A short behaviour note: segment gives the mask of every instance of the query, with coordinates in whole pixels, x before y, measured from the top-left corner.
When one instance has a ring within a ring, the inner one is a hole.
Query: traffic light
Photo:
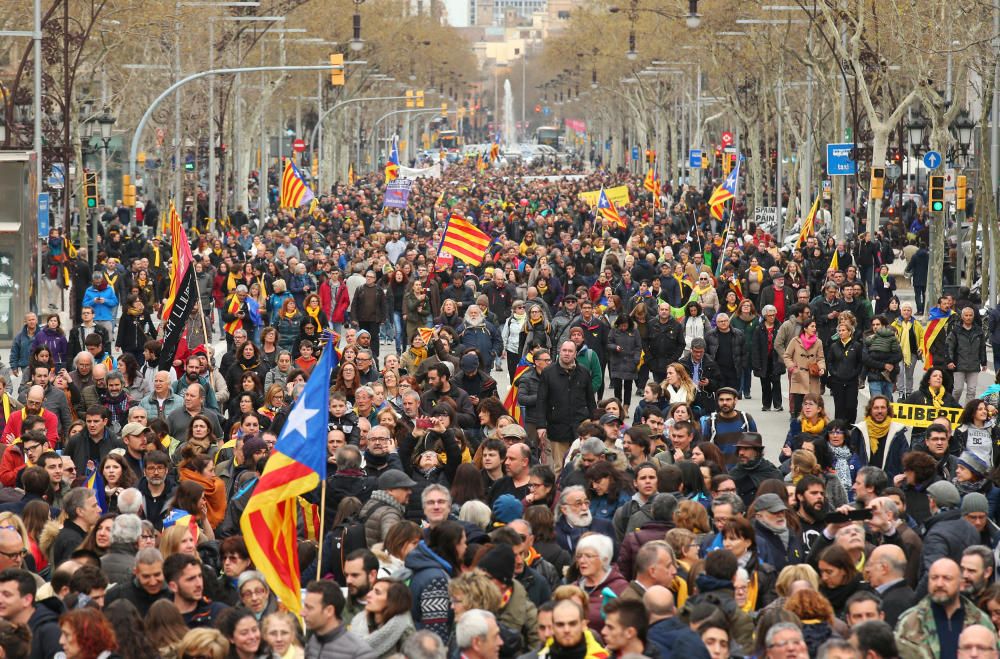
[[[940,175],[932,175],[930,178],[930,183],[929,187],[930,193],[929,197],[930,201],[930,210],[933,212],[943,212],[945,208],[944,197],[944,187],[945,177]]]
[[[84,195],[86,199],[86,208],[96,208],[98,204],[97,172],[87,171],[85,172]]]
[[[724,174],[727,175],[730,173],[732,166],[732,160],[729,154],[724,154],[722,162],[722,169]]]
[[[423,90],[418,90],[415,94],[416,108],[424,108],[424,94]]]
[[[135,186],[131,184],[131,176],[125,173],[122,177],[122,202],[124,207],[133,207],[136,205],[135,194]]]
[[[332,86],[345,86],[344,60],[344,55],[339,53],[330,53],[331,78],[330,78]]]
[[[883,186],[885,175],[885,169],[874,167],[871,170],[870,193],[870,199],[875,200],[882,199],[883,195]]]
[[[405,108],[415,108],[414,101],[414,94],[413,90],[406,90],[405,95]]]
[[[646,149],[645,154],[646,160],[648,164],[652,165],[656,158],[656,154],[655,150],[650,149]]]
[[[962,211],[966,210],[967,188],[967,177],[964,175],[960,175],[956,177],[956,209]]]

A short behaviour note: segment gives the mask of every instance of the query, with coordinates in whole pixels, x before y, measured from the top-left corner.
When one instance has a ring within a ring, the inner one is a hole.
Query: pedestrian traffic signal
[[[85,173],[84,190],[84,195],[86,199],[86,208],[96,208],[98,204],[98,197],[97,176],[96,172],[86,171]]]
[[[414,99],[414,94],[413,90],[406,90],[405,95],[405,108],[415,108]]]
[[[956,209],[962,211],[966,210],[967,190],[967,177],[964,175],[960,175],[956,177]]]
[[[343,54],[337,53],[330,54],[331,78],[331,86],[345,86],[344,59]]]
[[[932,175],[930,178],[930,184],[929,188],[930,210],[933,212],[943,212],[945,207],[944,202],[944,185],[945,177],[940,175]]]
[[[416,108],[424,108],[424,94],[423,90],[419,90],[415,92]]]

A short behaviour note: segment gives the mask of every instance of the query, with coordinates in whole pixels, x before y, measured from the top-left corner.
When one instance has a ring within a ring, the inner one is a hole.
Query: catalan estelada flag
[[[335,350],[324,350],[300,396],[295,402],[263,472],[242,516],[240,524],[250,557],[258,570],[263,573],[270,588],[289,611],[298,616],[301,611],[301,582],[298,552],[298,514],[300,510],[299,497],[314,490],[326,476],[327,447],[326,442],[329,399],[329,382],[333,367]]]
[[[385,183],[388,184],[399,177],[399,169],[400,165],[398,151],[398,136],[394,136],[393,139],[389,157],[384,169]]]
[[[827,270],[833,270],[835,271],[839,269],[839,260],[838,253],[835,249],[829,265]]]
[[[497,136],[491,145],[489,152],[489,162],[495,162],[499,161],[499,157],[500,153],[499,148],[499,136]]]
[[[922,352],[925,363],[925,371],[930,369],[934,366],[932,357],[931,347],[940,333],[946,329],[950,317],[953,312],[944,312],[939,307],[935,307],[930,310],[928,317],[928,321],[923,336]]]
[[[815,234],[814,227],[815,216],[818,209],[822,193],[821,191],[817,196],[807,216],[803,221],[796,244],[797,248],[801,247],[805,242],[808,237]]]
[[[712,216],[718,219],[722,220],[722,209],[725,202],[736,198],[737,193],[737,189],[740,167],[742,159],[737,159],[736,165],[721,185],[714,190],[708,203]]]
[[[94,470],[87,480],[87,488],[93,491],[95,495],[102,514],[107,513],[108,507],[105,484],[98,465]]]
[[[286,159],[286,163],[282,177],[280,195],[280,207],[295,209],[313,200],[315,196],[305,181],[301,173],[291,159]]]
[[[623,229],[627,226],[625,221],[621,216],[618,210],[612,201],[608,197],[603,187],[602,187],[599,194],[597,208],[600,215],[606,220],[614,223],[618,226]]]
[[[483,232],[466,219],[456,214],[452,214],[449,220],[440,244],[439,251],[450,254],[470,265],[477,266],[481,264],[486,255],[491,241],[488,235]]]
[[[350,187],[354,186],[356,182],[356,175],[353,167],[353,163],[349,164],[348,179],[348,183]]]
[[[512,416],[517,424],[521,424],[522,418],[520,407],[517,402],[518,391],[519,389],[518,382],[521,376],[530,368],[534,367],[533,359],[530,353],[521,358],[515,369],[514,373],[511,378],[510,388],[503,404],[508,413]]]

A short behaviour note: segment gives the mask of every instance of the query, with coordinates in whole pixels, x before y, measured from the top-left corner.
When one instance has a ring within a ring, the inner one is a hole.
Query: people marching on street
[[[917,301],[899,300],[906,283],[891,240],[880,231],[837,243],[824,225],[784,248],[752,220],[744,201],[708,206],[716,186],[647,186],[634,174],[597,169],[573,177],[549,164],[511,165],[495,178],[472,160],[451,164],[443,177],[414,179],[404,208],[383,208],[385,181],[375,173],[315,191],[315,202],[283,206],[280,192],[263,218],[235,209],[223,223],[161,211],[172,230],[161,235],[110,211],[103,219],[92,278],[82,282],[78,318],[67,324],[58,312],[19,317],[0,391],[4,427],[0,472],[0,650],[13,657],[239,659],[580,657],[720,658],[996,657],[1000,607],[1000,387],[980,375],[998,360],[1000,309],[983,318],[968,296],[943,295],[925,310],[927,267],[923,245],[906,263]]]

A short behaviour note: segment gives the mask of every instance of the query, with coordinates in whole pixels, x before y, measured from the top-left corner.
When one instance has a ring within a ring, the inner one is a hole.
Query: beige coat
[[[809,364],[815,363],[819,365],[821,373],[825,373],[825,363],[822,343],[818,338],[809,351],[804,348],[800,335],[793,338],[786,349],[783,357],[786,368],[790,374],[789,394],[821,393],[820,377],[809,375]]]

